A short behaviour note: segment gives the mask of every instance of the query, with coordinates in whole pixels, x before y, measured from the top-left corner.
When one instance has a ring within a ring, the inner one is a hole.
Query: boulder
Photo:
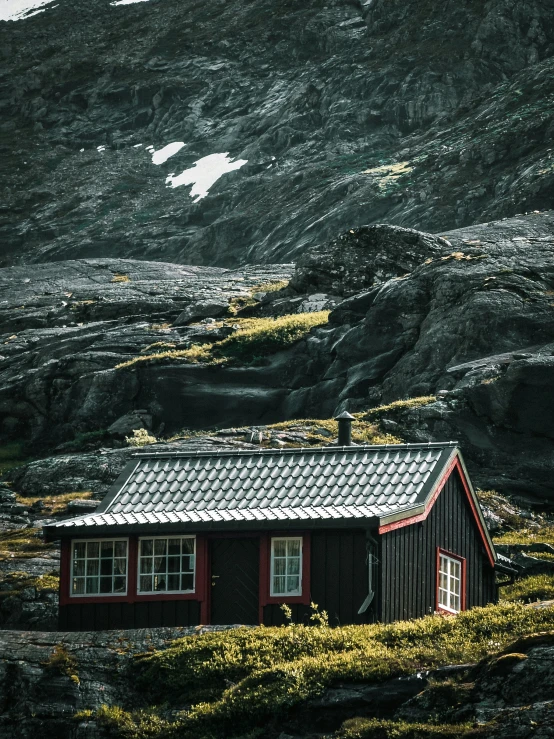
[[[132,411],[122,416],[109,426],[107,430],[111,436],[122,439],[131,435],[134,430],[141,429],[152,430],[152,417],[146,409]]]

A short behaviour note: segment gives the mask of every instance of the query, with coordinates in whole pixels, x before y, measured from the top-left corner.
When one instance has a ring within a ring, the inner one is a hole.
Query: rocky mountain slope
[[[500,0],[434,3],[427,0],[310,0],[298,3],[155,0],[127,4],[103,0],[59,0],[42,6],[35,16],[0,23],[0,153],[2,164],[0,226],[2,265],[82,258],[132,258],[217,266],[296,261],[305,251],[359,224],[383,221],[435,232],[551,206],[554,187],[552,147],[554,8],[542,0]],[[227,153],[222,175],[202,200],[188,194],[204,158]],[[184,145],[164,162],[164,147],[179,142]],[[189,185],[171,187],[182,172]]]
[[[0,275],[2,338],[0,403],[3,442],[24,444],[31,455],[80,448],[81,440],[121,440],[135,428],[146,428],[157,437],[168,437],[180,431],[262,424],[297,418],[328,418],[340,410],[363,411],[404,398],[433,396],[433,403],[384,414],[382,430],[409,441],[459,439],[480,487],[552,499],[554,494],[550,472],[554,400],[552,382],[554,264],[553,213],[539,213],[445,233],[441,237],[389,226],[355,228],[321,248],[310,251],[297,265],[254,267],[238,272],[127,260],[89,260],[4,269]],[[278,336],[278,316],[284,324],[298,316],[296,341],[289,343]],[[254,340],[249,355],[224,355],[224,346]]]

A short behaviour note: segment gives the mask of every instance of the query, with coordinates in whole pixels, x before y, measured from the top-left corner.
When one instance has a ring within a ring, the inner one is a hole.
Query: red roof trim
[[[422,513],[386,524],[379,527],[378,533],[383,534],[416,523],[426,520],[437,498],[453,471],[456,469],[460,477],[463,486],[474,518],[487,554],[490,564],[494,567],[495,559],[485,532],[464,470],[457,453],[450,463],[440,479],[431,498],[427,503],[425,509]]]

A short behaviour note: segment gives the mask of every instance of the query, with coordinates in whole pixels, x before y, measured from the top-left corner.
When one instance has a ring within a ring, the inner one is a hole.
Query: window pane
[[[180,557],[172,556],[173,557],[168,557],[168,572],[179,572],[180,568]]]
[[[140,541],[140,547],[141,555],[153,555],[153,540],[149,539]]]
[[[115,542],[115,556],[118,557],[125,558],[127,555],[127,542],[123,541],[117,541],[119,542]]]
[[[274,557],[282,557],[286,556],[286,540],[274,540],[274,549],[273,551]]]
[[[140,579],[140,590],[144,592],[148,592],[152,591],[152,578],[149,576],[141,576]]]
[[[124,576],[117,576],[115,577],[114,578],[114,592],[125,592],[126,587],[125,578]]]
[[[299,587],[299,578],[294,576],[288,576],[287,579],[287,593],[295,592],[298,591]]]
[[[279,558],[274,560],[274,575],[282,575],[286,574],[286,558]]]
[[[86,556],[89,558],[98,558],[99,554],[99,542],[88,542],[86,546],[87,550]]]
[[[98,578],[87,578],[86,581],[86,593],[98,593]]]
[[[114,554],[114,542],[110,541],[102,541],[101,544],[101,558],[113,558]]]
[[[285,594],[285,576],[277,576],[273,578],[273,590],[275,594]]]
[[[179,589],[179,575],[175,575],[173,574],[168,576],[168,590],[174,591]]]
[[[113,569],[113,559],[101,559],[100,575],[112,575]]]
[[[74,543],[73,556],[74,559],[80,558],[84,558],[85,557],[86,549],[86,543],[84,542]]]
[[[162,555],[166,553],[167,549],[167,539],[156,539],[154,542],[154,553],[157,555]]]
[[[75,594],[84,594],[85,592],[85,580],[86,579],[78,577],[80,578],[74,578],[73,581],[73,588],[72,592]]]
[[[287,540],[287,555],[289,556],[298,557],[300,554],[300,539]]]
[[[141,558],[140,563],[140,572],[143,573],[151,573],[152,571],[152,566],[153,562],[151,558]]]
[[[114,574],[119,574],[123,575],[126,574],[126,559],[115,559],[114,562]]]
[[[287,575],[300,575],[300,560],[299,556],[294,558],[287,559]]]
[[[84,560],[80,560],[75,562],[74,561],[73,570],[73,574],[76,576],[83,576],[85,573],[85,562]]]
[[[166,589],[166,579],[165,575],[161,576],[159,575],[154,575],[154,589],[157,591],[165,591]]]
[[[181,565],[183,573],[184,572],[194,571],[194,556],[190,555],[182,556],[182,563]]]
[[[86,560],[86,574],[89,576],[94,576],[98,575],[99,571],[99,560]]]
[[[165,556],[163,557],[155,557],[154,560],[154,572],[160,573],[161,572],[165,572],[166,570],[166,560]]]
[[[101,577],[100,580],[100,592],[103,593],[108,593],[112,592],[112,580],[111,576],[109,577]]]
[[[169,539],[168,544],[168,554],[173,555],[179,555],[181,552],[180,544],[181,540],[179,539]]]
[[[194,538],[188,538],[182,540],[182,553],[185,554],[194,554],[194,546],[195,542]]]
[[[185,591],[192,591],[194,587],[193,578],[193,574],[186,574],[181,576],[181,589]]]

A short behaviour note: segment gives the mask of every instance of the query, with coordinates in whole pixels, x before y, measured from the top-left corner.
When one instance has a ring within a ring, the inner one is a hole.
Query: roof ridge
[[[449,441],[447,442],[425,442],[421,443],[358,445],[344,446],[306,447],[282,448],[207,450],[143,452],[138,452],[132,457],[139,458],[185,457],[228,456],[287,455],[306,453],[347,452],[394,450],[404,449],[408,450],[421,448],[421,449],[457,447],[459,445],[458,441]]]

